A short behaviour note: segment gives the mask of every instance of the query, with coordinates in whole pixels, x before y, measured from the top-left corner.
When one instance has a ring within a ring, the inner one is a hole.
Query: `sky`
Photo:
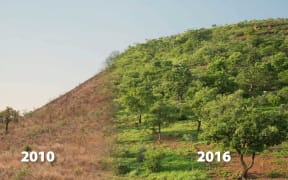
[[[188,29],[207,28],[213,24],[223,25],[246,20],[272,18],[288,18],[288,1],[284,0],[169,0],[79,0],[51,0],[47,1],[31,0],[0,0],[0,110],[10,106],[22,111],[29,111],[39,107],[70,90],[82,82],[101,71],[104,66],[105,59],[113,50],[123,51],[130,45],[143,42],[148,39],[181,33]]]

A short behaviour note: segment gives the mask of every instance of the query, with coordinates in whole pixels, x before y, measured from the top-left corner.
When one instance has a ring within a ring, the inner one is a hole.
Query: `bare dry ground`
[[[32,114],[16,123],[11,123],[8,134],[5,134],[2,125],[0,125],[0,179],[97,179],[111,179],[112,175],[109,171],[109,164],[107,160],[109,156],[110,148],[111,119],[112,115],[111,100],[111,94],[107,84],[109,83],[108,72],[103,72],[76,87],[76,88],[35,111]],[[25,163],[20,162],[23,156],[21,153],[26,145],[32,146],[32,150],[37,152],[44,151],[44,152],[53,151],[56,155],[56,161],[52,163],[45,162]]]
[[[288,175],[288,159],[284,157],[276,157],[272,154],[276,151],[271,148],[267,151],[267,152],[259,154],[257,154],[255,158],[253,167],[249,170],[249,178],[254,179],[262,179],[264,180],[269,179],[286,180],[287,178],[283,177]],[[219,166],[215,166],[212,164],[210,165],[211,169],[210,171],[212,176],[213,176],[213,179],[235,179],[241,174],[242,168],[239,158],[238,154],[234,151],[231,155],[231,161],[228,163],[221,163],[223,164]],[[205,151],[213,149],[211,146],[205,145],[196,145],[196,149],[199,151]],[[246,155],[244,159],[247,164],[250,164],[251,160],[251,156]],[[273,172],[279,174],[273,178],[269,177]],[[279,145],[278,147],[275,148],[279,148]],[[282,177],[277,177],[280,176]]]

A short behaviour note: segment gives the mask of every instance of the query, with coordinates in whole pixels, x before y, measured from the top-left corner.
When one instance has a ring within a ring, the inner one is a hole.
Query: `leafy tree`
[[[287,104],[288,100],[288,86],[286,86],[284,87],[278,91],[278,96],[281,98],[282,102],[286,102]]]
[[[235,81],[235,78],[228,75],[226,72],[222,71],[217,71],[215,72],[207,72],[202,78],[203,83],[204,81],[204,85],[214,88],[216,88],[218,93],[222,94],[234,92],[237,88],[237,84],[233,81]]]
[[[177,98],[179,102],[182,102],[184,99],[184,95],[188,89],[190,84],[191,84],[192,79],[192,75],[188,67],[184,65],[180,64],[175,64],[177,65],[174,65],[171,71],[172,72],[169,72],[167,80],[169,83],[171,94],[176,95]]]
[[[13,121],[18,121],[19,117],[19,112],[18,112],[12,108],[11,107],[7,107],[4,111],[0,112],[0,118],[1,118],[3,123],[5,123],[5,131],[7,134],[8,130],[8,127],[10,122]]]
[[[157,100],[169,99],[171,96],[171,88],[173,88],[172,82],[167,79],[169,79],[169,75],[171,72],[173,65],[171,61],[166,60],[160,61],[161,60],[156,60],[152,65],[150,72],[150,79],[152,83],[152,92],[154,96],[156,99]]]
[[[204,109],[206,104],[210,101],[214,99],[216,95],[216,93],[215,89],[207,88],[209,87],[204,87],[195,93],[188,102],[190,104],[194,117],[196,120],[198,125],[197,126],[197,131],[199,132],[201,129],[201,124],[204,119],[205,121],[206,115]]]
[[[287,55],[284,52],[280,52],[275,55],[270,58],[272,65],[277,72],[282,72],[280,71],[287,70],[288,68],[288,59]]]
[[[286,71],[281,71],[278,75],[278,80],[280,84],[284,85],[288,85],[288,70],[284,70]]]
[[[148,81],[143,80],[143,78],[141,74],[137,72],[131,72],[130,74],[129,72],[125,82],[123,82],[120,86],[121,93],[122,95],[118,100],[118,102],[128,109],[131,112],[133,112],[137,114],[138,118],[138,123],[141,124],[142,122],[142,115],[149,107],[153,100],[151,89]]]
[[[120,52],[118,51],[112,51],[109,56],[105,59],[106,66],[109,68],[110,68],[114,65],[113,64],[117,58],[120,54]]]
[[[206,109],[208,119],[207,128],[203,134],[206,139],[211,142],[221,143],[226,147],[231,147],[235,149],[239,156],[242,167],[242,178],[248,179],[248,171],[253,167],[255,156],[257,152],[262,152],[265,148],[282,143],[287,138],[288,126],[288,111],[282,108],[271,108],[268,110],[264,110],[255,106],[251,100],[246,100],[242,97],[243,91],[238,91],[233,94],[227,96],[223,96],[218,99],[207,104]],[[248,165],[244,160],[244,155],[247,153],[251,154],[251,161]]]
[[[161,100],[154,103],[150,110],[149,114],[150,116],[150,123],[153,127],[157,126],[158,130],[158,139],[160,142],[161,138],[161,128],[163,125],[167,125],[172,122],[176,120],[177,116],[177,108],[167,101],[165,101]]]
[[[242,88],[247,93],[251,95],[256,95],[264,91],[268,91],[274,88],[271,87],[275,86],[275,82],[272,80],[275,79],[275,75],[273,74],[273,70],[271,66],[269,65],[260,64],[256,64],[253,68],[253,66],[249,66],[248,68],[243,68],[236,78],[241,89]]]

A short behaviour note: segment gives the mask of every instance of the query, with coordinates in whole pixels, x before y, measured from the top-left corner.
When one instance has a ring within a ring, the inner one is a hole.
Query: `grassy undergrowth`
[[[287,140],[288,115],[287,108],[288,97],[287,62],[287,39],[283,38],[287,36],[288,19],[269,19],[260,21],[250,21],[208,29],[190,30],[184,33],[152,40],[129,47],[126,51],[112,57],[110,68],[116,77],[113,82],[116,94],[114,99],[118,108],[116,124],[117,134],[116,150],[114,158],[115,162],[115,172],[125,178],[146,179],[193,179],[194,174],[199,179],[220,178],[255,177],[266,177],[285,176],[273,170],[284,167],[274,163],[275,159],[285,163],[287,158],[286,144],[279,145]],[[209,151],[220,154],[230,150],[232,159],[229,163],[218,162],[208,163],[197,163],[198,151],[205,151],[205,158],[214,156]],[[251,158],[251,154],[256,155],[256,160],[265,158],[265,162],[255,161],[255,165],[251,171],[245,165],[241,165],[239,156],[246,161]],[[157,141],[157,135],[155,131],[162,132],[161,142]],[[197,126],[204,131],[197,132],[195,120],[201,120]],[[275,168],[263,169],[261,164],[266,164]],[[266,149],[269,154],[264,157],[262,151]],[[205,141],[216,144],[208,145]],[[188,118],[190,121],[180,121]],[[230,147],[237,148],[237,152]],[[163,127],[168,124],[172,126]]]
[[[197,123],[190,121],[179,121],[174,123],[169,126],[162,129],[161,142],[159,142],[157,134],[153,134],[152,130],[145,126],[145,122],[140,125],[130,120],[134,117],[128,117],[120,116],[117,120],[116,126],[117,134],[115,149],[113,159],[114,164],[113,169],[117,176],[127,179],[156,179],[175,180],[212,179],[216,176],[223,178],[237,178],[237,172],[233,172],[222,168],[224,164],[223,162],[217,162],[207,163],[197,162],[199,155],[196,153],[201,150],[214,152],[219,151],[223,152],[228,151],[235,153],[234,149],[224,149],[219,145],[217,146],[214,144],[208,146],[205,141],[201,137],[201,131],[200,133],[196,131]],[[279,147],[271,148],[269,153],[274,157],[277,164],[282,163],[287,164],[286,160],[288,147],[288,142],[284,142]],[[274,177],[274,171],[266,177]],[[281,177],[286,176],[282,172],[281,170]],[[205,122],[202,127],[205,128]],[[286,166],[280,165],[281,168]],[[283,158],[278,160],[277,158]]]
[[[179,121],[168,127],[163,128],[162,133],[162,139],[160,143],[157,139],[157,134],[154,135],[151,129],[146,128],[145,121],[143,125],[138,125],[133,122],[118,118],[121,120],[117,120],[117,134],[116,151],[114,157],[114,170],[117,175],[133,178],[154,179],[210,179],[211,177],[208,171],[211,166],[206,165],[205,163],[197,162],[198,157],[196,148],[197,144],[202,144],[198,137],[198,133],[196,130],[196,125],[190,121]]]

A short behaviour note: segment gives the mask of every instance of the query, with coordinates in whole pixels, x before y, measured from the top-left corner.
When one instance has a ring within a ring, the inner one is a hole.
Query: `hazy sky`
[[[83,0],[52,0],[46,1],[42,0],[0,0],[0,110],[9,105],[20,110],[31,110],[44,104],[76,86],[101,70],[104,60],[112,50],[123,50],[129,45],[149,39],[179,33],[189,29],[204,27],[209,27],[213,24],[221,25],[245,20],[283,17],[288,18],[288,1],[284,0],[187,0]]]

